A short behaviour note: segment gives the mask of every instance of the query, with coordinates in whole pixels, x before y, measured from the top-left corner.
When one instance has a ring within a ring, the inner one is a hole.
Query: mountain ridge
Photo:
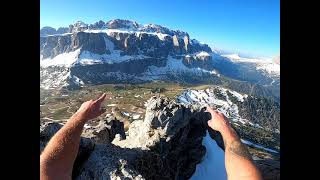
[[[212,83],[225,84],[226,82],[240,85],[241,81],[252,83],[252,87],[259,86],[266,92],[270,91],[269,95],[274,96],[278,96],[279,75],[274,75],[259,66],[259,63],[239,63],[232,60],[232,58],[222,56],[214,51],[206,44],[202,44],[197,40],[191,39],[188,33],[178,30],[171,30],[163,26],[154,24],[142,25],[134,21],[115,19],[107,22],[101,21],[92,24],[88,24],[79,21],[69,26],[67,33],[67,28],[60,28],[60,32],[66,32],[61,34],[45,35],[45,33],[52,33],[53,29],[47,27],[43,28],[40,34],[40,63],[41,79],[40,86],[43,88],[80,87],[84,85],[94,84],[123,82],[128,83],[137,83],[146,82],[154,80],[164,80],[191,83]],[[224,78],[231,78],[229,81]]]

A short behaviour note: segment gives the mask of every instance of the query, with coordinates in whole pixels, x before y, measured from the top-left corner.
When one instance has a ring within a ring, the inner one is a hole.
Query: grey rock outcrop
[[[98,125],[96,126],[90,127],[86,129],[83,130],[82,136],[93,140],[95,143],[104,144],[110,143],[115,137],[118,133],[120,138],[121,139],[125,139],[125,135],[124,126],[123,122],[121,122],[117,120],[113,117],[109,117],[111,118],[100,120]]]
[[[136,169],[147,179],[189,179],[195,171],[196,165],[200,162],[206,151],[204,146],[202,146],[202,138],[205,136],[207,127],[207,120],[210,118],[204,110],[199,107],[195,106],[186,107],[178,104],[174,101],[170,101],[166,98],[160,98],[152,97],[147,103],[146,115],[144,121],[135,121],[130,125],[127,138],[124,140],[113,139],[113,143],[123,148],[140,148],[144,150],[135,165]]]
[[[123,137],[123,124],[117,123],[115,119],[111,119],[102,121],[96,126],[91,127],[85,130],[82,136],[79,152],[74,168],[73,179],[186,179],[190,178],[196,169],[196,165],[200,162],[206,151],[202,143],[202,139],[206,133],[207,125],[206,121],[210,118],[203,108],[196,106],[184,106],[176,103],[165,98],[159,98],[153,97],[147,103],[147,111],[144,121],[138,120],[133,122],[130,126],[128,132],[128,136]],[[61,126],[60,124],[47,122],[40,125],[40,141],[43,146]]]

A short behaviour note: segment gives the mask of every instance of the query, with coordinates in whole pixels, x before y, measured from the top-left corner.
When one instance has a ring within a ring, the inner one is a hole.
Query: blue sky
[[[115,18],[134,20],[142,24],[151,23],[159,24],[167,27],[171,29],[179,29],[188,32],[191,37],[208,44],[212,47],[260,56],[274,56],[280,54],[280,0],[40,0],[40,27],[46,26],[50,26],[55,28],[71,24],[78,20],[88,23],[93,23],[99,20],[107,21]]]

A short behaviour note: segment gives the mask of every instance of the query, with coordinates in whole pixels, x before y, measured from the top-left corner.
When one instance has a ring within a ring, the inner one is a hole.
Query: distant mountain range
[[[141,83],[156,80],[174,81],[175,82],[197,84],[203,83],[221,85],[244,93],[271,97],[278,100],[280,95],[279,91],[280,81],[280,57],[276,61],[241,57],[235,54],[225,54],[212,49],[206,44],[200,43],[198,40],[190,38],[189,33],[178,30],[172,30],[164,26],[153,24],[149,24],[143,25],[136,22],[127,20],[116,19],[106,22],[100,21],[93,24],[89,24],[79,21],[69,26],[56,29],[49,27],[43,27],[40,31],[40,70],[41,76],[40,87],[46,89],[67,88],[71,89],[78,88],[82,86],[107,83]]]

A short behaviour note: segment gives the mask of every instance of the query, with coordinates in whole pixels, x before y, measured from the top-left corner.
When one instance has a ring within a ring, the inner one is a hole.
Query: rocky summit
[[[152,97],[146,104],[147,108],[144,120],[136,120],[130,125],[127,136],[124,133],[123,124],[113,117],[101,120],[99,124],[94,127],[86,128],[83,132],[80,145],[80,149],[74,166],[73,179],[140,179],[189,179],[196,170],[196,165],[200,162],[206,151],[205,147],[202,144],[202,139],[206,135],[207,125],[207,121],[210,117],[209,113],[205,112],[201,106],[185,106],[164,98]],[[61,128],[61,124],[53,122],[42,122],[40,125],[40,153],[51,137]]]

